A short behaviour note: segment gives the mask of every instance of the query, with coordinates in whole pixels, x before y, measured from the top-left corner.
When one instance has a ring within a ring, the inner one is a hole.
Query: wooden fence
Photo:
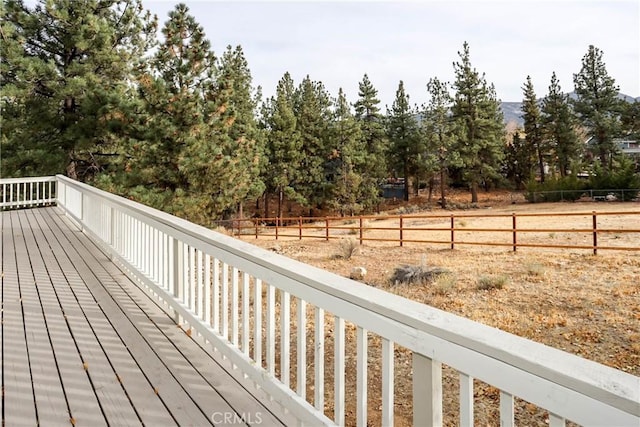
[[[362,244],[367,241],[374,242],[393,242],[402,246],[407,243],[447,245],[452,249],[459,245],[496,246],[508,247],[515,251],[519,248],[587,249],[596,254],[600,250],[640,251],[640,211],[606,212],[586,212],[556,213],[513,213],[479,214],[404,215],[341,217],[312,217],[255,218],[220,222],[218,224],[230,229],[237,236],[273,237],[277,240],[283,238],[332,240],[351,236]],[[540,226],[544,218],[567,218],[575,227],[560,228]],[[482,220],[504,218],[503,224],[497,227],[466,227],[467,221]],[[578,243],[554,243],[556,232],[580,237]],[[626,239],[632,244],[612,244],[612,239],[598,242],[601,235],[615,236],[614,240],[618,240],[621,235],[632,235],[637,238]],[[604,220],[614,216],[623,216],[624,227],[610,228]],[[505,235],[502,239],[486,240],[497,235]],[[385,226],[375,224],[386,220]],[[534,234],[536,239],[526,239]],[[421,223],[433,223],[423,227]]]

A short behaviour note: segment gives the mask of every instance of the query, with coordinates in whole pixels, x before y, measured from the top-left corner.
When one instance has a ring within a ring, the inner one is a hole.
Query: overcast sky
[[[426,84],[431,77],[453,82],[454,76],[452,63],[457,60],[464,41],[469,42],[472,65],[494,84],[499,98],[504,101],[521,101],[522,87],[527,75],[531,76],[538,98],[546,94],[552,72],[556,71],[562,90],[573,91],[573,74],[579,72],[582,59],[591,43],[602,50],[609,75],[613,77],[623,93],[635,97],[640,96],[640,0],[572,1],[528,1],[524,0],[498,1],[346,1],[320,2],[303,0],[293,1],[184,1],[199,23],[203,26],[216,54],[221,54],[227,45],[242,45],[256,85],[261,85],[266,96],[273,95],[278,81],[287,70],[298,84],[307,74],[314,80],[322,81],[333,97],[341,86],[352,103],[357,99],[358,84],[366,72],[377,90],[383,106],[392,104],[399,81],[403,80],[412,103],[421,104],[427,100]],[[143,0],[144,6],[157,15],[161,26],[176,2],[165,0]]]

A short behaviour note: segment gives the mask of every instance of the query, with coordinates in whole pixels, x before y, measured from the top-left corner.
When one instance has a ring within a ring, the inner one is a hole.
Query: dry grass
[[[366,244],[350,259],[334,259],[335,241],[280,241],[285,255],[348,277],[351,267],[358,265],[367,268],[367,280],[370,285],[577,355],[640,377],[640,252],[600,252],[596,257],[587,250],[573,250],[524,248],[515,253],[503,248],[464,247],[452,251],[441,246],[412,244],[401,248],[391,244]],[[411,353],[399,347],[395,352],[396,404],[396,425],[411,425]],[[426,258],[430,267],[441,267],[451,272],[425,284],[410,286],[393,286],[390,280],[395,267],[401,264],[418,265]],[[372,336],[369,345],[369,404],[371,425],[379,424],[380,384],[380,339]],[[493,387],[476,383],[476,422],[482,425],[497,425],[498,391]],[[446,425],[457,425],[457,374],[446,366],[443,374]],[[516,417],[520,425],[547,426],[548,420],[545,412],[526,402],[516,400]],[[325,321],[327,386],[331,390],[333,357],[331,316]],[[347,396],[355,396],[355,386],[353,378],[347,377]],[[333,404],[329,391],[325,408],[328,416],[332,416]],[[355,328],[347,323],[347,342],[354,341]],[[355,422],[355,407],[347,405],[347,420]],[[348,357],[347,372],[355,372],[355,357]],[[490,284],[490,290],[477,289],[482,277]],[[266,247],[273,244],[272,240],[250,240]],[[565,219],[559,218],[557,228],[570,228]],[[564,204],[550,208],[566,212],[570,205]],[[624,205],[625,210],[640,210],[637,205]],[[555,233],[554,240],[567,239],[562,233]],[[476,227],[475,219],[470,219],[468,227]],[[582,212],[590,208],[575,204]],[[542,233],[539,239],[548,239],[547,233]],[[348,348],[346,354],[355,354],[355,350]],[[308,321],[312,325],[314,320],[309,312]],[[292,342],[292,359],[296,348]],[[310,352],[307,361],[313,360]]]

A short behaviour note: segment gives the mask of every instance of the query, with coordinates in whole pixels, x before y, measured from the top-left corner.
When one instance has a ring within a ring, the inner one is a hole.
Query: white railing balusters
[[[414,425],[438,425],[452,422],[443,419],[442,396],[442,363],[458,371],[460,402],[459,425],[474,425],[474,378],[500,390],[500,418],[502,425],[513,425],[515,396],[548,411],[550,427],[565,426],[567,420],[581,424],[639,425],[640,421],[640,379],[635,377],[432,308],[349,280],[213,232],[185,221],[60,176],[56,178],[34,180],[32,184],[0,182],[2,207],[56,203],[142,286],[147,287],[174,311],[177,323],[191,327],[261,389],[299,419],[298,425],[343,424],[346,420],[346,408],[355,405],[356,426],[365,427],[372,417],[368,412],[368,334],[381,342],[382,409],[376,416],[385,427],[394,424],[394,349],[396,345],[412,354]],[[325,310],[333,315],[334,375],[334,404],[333,421],[325,416]],[[296,358],[290,358],[291,297],[295,300]],[[307,338],[312,333],[314,341],[314,373],[307,372]],[[355,346],[356,372],[345,372],[351,346]],[[346,395],[347,375],[356,375],[356,395]],[[307,303],[314,311],[314,320],[307,323]],[[313,396],[306,396],[311,376],[313,380]],[[355,326],[355,334],[347,333],[346,322]],[[291,371],[296,373],[296,384],[291,384]],[[405,420],[410,414],[395,415]],[[276,348],[280,358],[276,367]]]
[[[382,349],[381,353],[382,357],[382,417],[381,421],[383,426],[390,427],[394,426],[394,344],[392,341],[382,338]]]
[[[344,425],[345,419],[345,324],[344,319],[334,315],[334,422],[339,425]]]
[[[212,301],[212,310],[213,324],[212,326],[215,332],[219,334],[221,333],[220,326],[221,309],[220,304],[220,280],[221,282],[220,273],[221,275],[220,266],[220,262],[217,258],[213,258],[212,262],[213,268],[213,283],[212,292],[213,296]]]
[[[367,391],[368,381],[368,334],[367,330],[359,326],[356,329],[356,357],[357,361],[356,384],[356,427],[367,427],[368,411],[368,395]]]
[[[290,294],[285,291],[281,291],[280,295],[281,299],[280,310],[281,335],[280,356],[280,377],[281,381],[286,387],[290,388]]]
[[[325,316],[324,309],[315,306],[315,337],[314,360],[314,405],[316,409],[324,413],[324,392],[325,388],[324,379],[324,370],[325,348],[324,344],[325,334],[324,326],[325,324]]]
[[[261,279],[256,278],[254,286],[254,301],[253,306],[254,330],[254,334],[253,347],[254,345],[253,359],[259,368],[263,368],[262,341],[262,327],[263,323],[262,312],[262,295],[263,287]]]
[[[228,264],[223,262],[222,264],[221,303],[222,307],[221,311],[222,319],[222,335],[227,341],[229,338],[229,268]]]
[[[239,270],[235,267],[233,267],[232,272],[231,306],[231,342],[233,346],[237,347],[239,342]]]
[[[250,324],[250,276],[247,272],[242,272],[242,343],[241,350],[248,358],[250,353],[249,349],[250,345],[250,335],[251,337]]]
[[[566,423],[565,419],[561,417],[551,413],[549,413],[549,427],[565,427]]]
[[[500,390],[500,427],[514,427],[514,397],[510,394]]]
[[[296,390],[298,395],[304,399],[306,399],[306,382],[307,372],[306,368],[307,363],[306,358],[306,338],[307,340],[306,329],[307,320],[306,317],[306,301],[302,299],[297,299],[297,314],[296,321],[297,343],[296,351],[297,357],[296,364],[297,368],[296,375],[297,383]]]
[[[460,406],[460,427],[473,427],[474,423],[474,399],[473,378],[463,373],[459,373],[459,378],[460,388],[459,392]]]
[[[266,285],[267,290],[266,301],[266,366],[267,372],[273,376],[275,376],[275,343],[276,339],[275,328],[275,316],[276,312],[275,301],[275,288],[272,284],[268,283]]]

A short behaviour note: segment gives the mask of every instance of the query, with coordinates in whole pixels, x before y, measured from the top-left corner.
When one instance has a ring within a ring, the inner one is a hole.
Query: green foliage
[[[552,154],[551,159],[555,159],[555,167],[559,172],[561,177],[566,177],[573,165],[577,164],[580,160],[582,149],[576,130],[576,120],[569,101],[569,96],[563,93],[561,89],[555,73],[555,71],[552,75],[548,93],[542,103],[542,116],[543,134]]]
[[[391,145],[391,149],[389,159],[394,169],[400,173],[404,179],[404,200],[409,201],[409,189],[410,177],[414,177],[418,174],[424,160],[424,151],[423,142],[420,136],[418,124],[416,117],[416,111],[409,105],[409,96],[405,91],[403,82],[400,81],[391,110],[387,111],[387,135]]]
[[[105,3],[97,0],[55,0],[41,1],[32,8],[17,0],[7,0],[2,3],[2,40],[0,44],[2,92],[0,109],[2,113],[2,168],[4,176],[44,175],[67,172],[69,176],[82,179],[91,177],[110,163],[117,153],[117,144],[123,136],[132,108],[129,77],[153,42],[152,34],[156,23],[143,10],[139,0],[118,0]]]
[[[608,170],[612,168],[612,159],[616,149],[613,139],[620,132],[620,115],[622,107],[622,102],[617,96],[620,88],[615,85],[615,80],[609,76],[602,58],[604,52],[590,44],[587,54],[582,58],[582,67],[579,73],[574,75],[575,92],[577,97],[573,104],[582,125],[587,128],[590,136],[594,137],[595,145],[595,151],[603,168]]]
[[[640,190],[640,176],[635,171],[635,164],[626,156],[620,155],[615,158],[613,170],[607,170],[597,165],[590,179],[590,188],[594,190],[603,190],[601,191],[594,191],[594,195],[601,196],[605,196],[609,194],[610,190],[632,190],[637,189],[637,191],[614,192],[617,200],[624,201],[631,201],[638,197]]]
[[[524,184],[530,180],[532,175],[531,148],[520,135],[519,132],[515,132],[511,141],[506,147],[503,171],[507,179],[514,183],[517,189],[523,188]]]
[[[525,198],[530,202],[534,203],[545,202],[574,201],[580,198],[584,194],[584,190],[589,186],[588,182],[579,180],[574,174],[569,176],[552,178],[548,179],[543,183],[532,181],[527,184],[526,189]]]
[[[504,131],[503,118],[493,85],[489,85],[484,78],[471,64],[468,44],[464,42],[463,51],[459,53],[461,61],[454,63],[455,79],[453,86],[456,91],[452,109],[452,116],[455,122],[457,143],[455,148],[459,153],[463,163],[462,176],[466,184],[470,187],[472,196],[472,203],[477,203],[478,199],[477,189],[482,185],[487,186],[493,181],[500,178],[499,170],[504,154]]]
[[[436,78],[431,78],[427,85],[429,96],[429,101],[422,111],[421,136],[425,139],[428,167],[440,175],[440,191],[441,195],[440,202],[442,208],[446,209],[446,182],[450,166],[461,166],[460,156],[454,148],[455,140],[453,136],[454,127],[451,115],[451,109],[452,99],[449,93],[449,84]]]
[[[524,142],[519,149],[518,158],[519,179],[516,183],[518,187],[530,178],[534,164],[534,158],[537,162],[541,181],[545,181],[545,171],[544,162],[547,155],[547,147],[544,143],[541,113],[539,108],[534,89],[530,76],[527,76],[526,82],[523,88],[524,97],[522,105],[522,109],[524,122]]]

